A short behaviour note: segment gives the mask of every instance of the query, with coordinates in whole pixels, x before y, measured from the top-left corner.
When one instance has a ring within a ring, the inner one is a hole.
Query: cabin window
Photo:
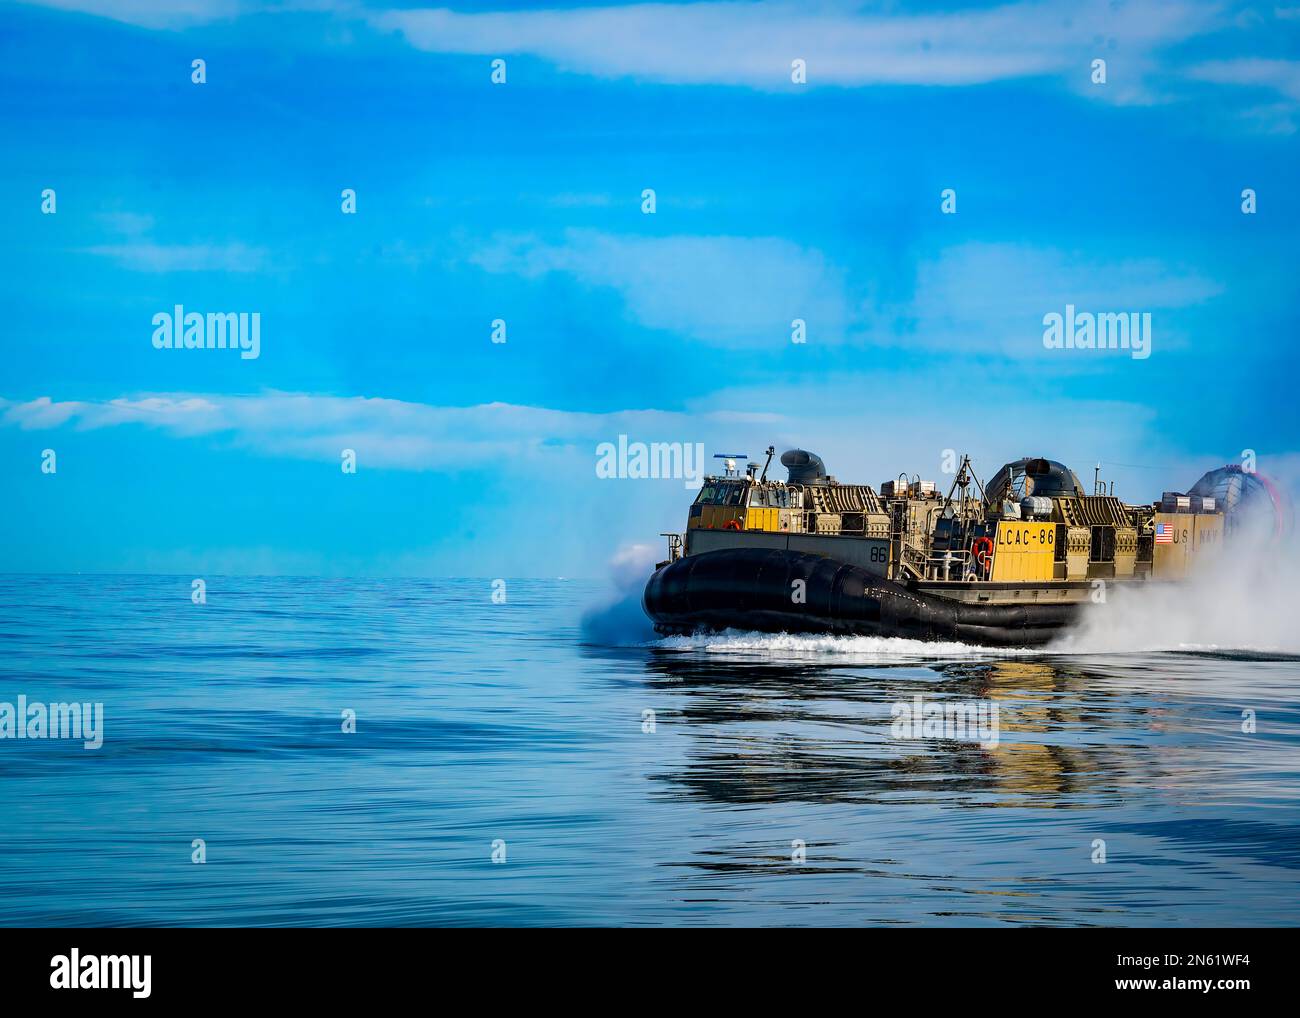
[[[732,505],[738,504],[737,488],[727,485],[713,485],[702,488],[696,500],[696,504],[705,505],[726,505],[730,496]]]

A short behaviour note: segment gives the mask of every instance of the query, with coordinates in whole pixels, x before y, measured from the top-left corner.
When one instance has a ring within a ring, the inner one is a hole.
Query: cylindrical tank
[[[1053,503],[1051,498],[1043,496],[1027,496],[1021,500],[1020,505],[1022,516],[1027,517],[1033,517],[1050,516],[1053,508]]]

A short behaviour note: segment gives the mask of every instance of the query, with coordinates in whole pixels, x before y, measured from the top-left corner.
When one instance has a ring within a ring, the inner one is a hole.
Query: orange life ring
[[[726,522],[724,525],[723,529],[730,530],[740,530],[741,527],[738,521],[733,519]]]
[[[981,569],[986,569],[994,550],[994,544],[991,538],[983,535],[974,539],[971,546],[972,556]]]

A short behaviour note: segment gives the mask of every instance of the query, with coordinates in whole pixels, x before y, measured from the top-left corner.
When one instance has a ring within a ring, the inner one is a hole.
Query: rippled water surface
[[[208,604],[191,605],[189,577],[0,577],[0,702],[103,702],[106,739],[98,751],[68,741],[0,739],[0,916],[4,924],[675,924],[1274,925],[1300,922],[1300,660],[1282,654],[1211,651],[1074,657],[984,652],[895,641],[776,638],[737,634],[613,648],[586,644],[579,618],[602,595],[591,583],[510,581],[506,605],[493,605],[488,581],[208,578]],[[945,738],[896,739],[890,709],[919,695],[927,702],[996,702],[1001,726],[996,747]],[[341,732],[342,711],[356,711],[356,733]],[[196,838],[206,841],[207,863],[190,861]],[[1256,732],[1243,732],[1243,711],[1254,711]],[[505,863],[491,861],[496,840],[505,842]]]

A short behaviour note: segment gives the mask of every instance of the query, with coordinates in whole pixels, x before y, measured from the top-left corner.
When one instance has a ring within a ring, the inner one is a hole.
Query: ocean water
[[[97,751],[68,740],[0,739],[0,922],[9,925],[783,924],[788,925],[1279,925],[1300,923],[1300,663],[1292,654],[1209,650],[1087,655],[1008,653],[895,641],[725,635],[645,643],[616,611],[595,627],[581,620],[606,594],[596,583],[509,581],[506,604],[493,604],[490,582],[207,577],[207,605],[192,605],[188,576],[0,576],[0,702],[102,702],[105,740]],[[891,726],[895,704],[996,703],[1000,727],[995,747],[951,737],[897,738]],[[192,862],[194,839],[204,840],[206,862]],[[355,711],[356,732],[343,732],[342,712]],[[1243,712],[1254,711],[1255,732],[1243,731]]]

